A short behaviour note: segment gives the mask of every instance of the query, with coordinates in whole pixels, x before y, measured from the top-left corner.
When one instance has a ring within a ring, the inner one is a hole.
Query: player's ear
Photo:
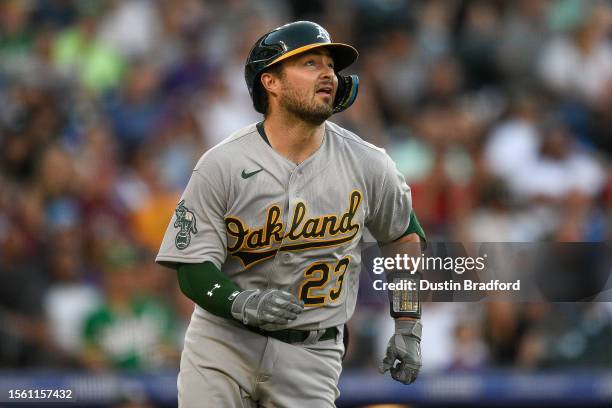
[[[268,92],[272,94],[277,94],[280,87],[280,80],[279,76],[274,73],[270,72],[264,72],[261,76],[260,80],[262,85],[263,90]]]

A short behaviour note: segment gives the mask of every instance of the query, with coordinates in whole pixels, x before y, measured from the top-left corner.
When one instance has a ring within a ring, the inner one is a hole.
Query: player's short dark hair
[[[268,116],[268,94],[262,84],[257,85],[261,87],[261,92],[259,92],[261,104],[264,108],[264,117]],[[277,63],[266,69],[263,73],[271,73],[277,75],[281,77],[283,76],[283,63]],[[258,79],[261,81],[261,74]]]

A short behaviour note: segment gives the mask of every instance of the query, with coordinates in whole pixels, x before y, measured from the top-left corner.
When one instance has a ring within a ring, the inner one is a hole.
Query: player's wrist
[[[422,337],[422,324],[420,319],[395,319],[395,333],[412,337],[416,338],[420,341]]]
[[[231,307],[231,314],[233,318],[239,321],[244,324],[248,324],[247,314],[245,312],[247,304],[251,298],[258,296],[262,291],[258,289],[253,289],[251,290],[245,290],[239,293],[236,296],[232,302]]]

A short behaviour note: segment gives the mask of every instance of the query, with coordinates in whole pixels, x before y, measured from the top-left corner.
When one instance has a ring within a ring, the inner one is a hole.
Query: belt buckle
[[[306,338],[303,343],[306,345],[309,345],[316,344],[323,335],[325,333],[326,329],[321,329],[317,330],[311,330]]]

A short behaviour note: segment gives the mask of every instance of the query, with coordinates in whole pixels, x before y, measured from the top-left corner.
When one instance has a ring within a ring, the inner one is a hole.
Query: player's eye
[[[316,64],[316,62],[312,59],[308,59],[310,60],[306,60],[305,65],[310,66],[315,66]]]

